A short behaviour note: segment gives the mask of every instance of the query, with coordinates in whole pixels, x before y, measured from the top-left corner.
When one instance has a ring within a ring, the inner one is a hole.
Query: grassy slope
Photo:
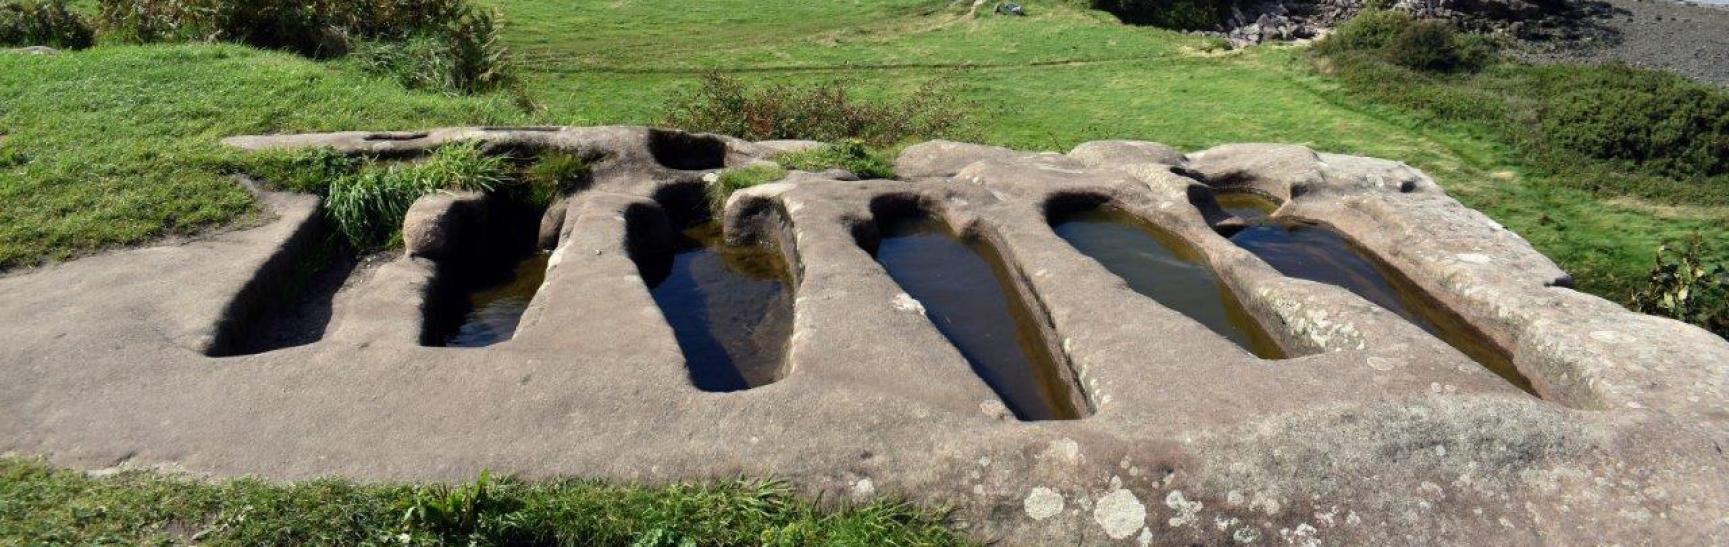
[[[525,0],[493,0],[523,27],[509,35],[514,49],[538,61],[531,85],[552,119],[571,124],[656,121],[664,97],[694,83],[694,73],[716,69],[753,80],[810,82],[840,79],[854,83],[863,94],[904,91],[936,78],[956,83],[978,107],[977,140],[1020,148],[1061,150],[1095,138],[1138,138],[1194,149],[1230,142],[1261,141],[1304,143],[1321,150],[1401,159],[1430,172],[1458,197],[1519,232],[1577,276],[1583,288],[1619,300],[1641,276],[1657,243],[1695,231],[1729,241],[1729,208],[1659,206],[1625,198],[1611,200],[1538,177],[1521,168],[1510,151],[1479,128],[1434,125],[1398,111],[1355,104],[1328,79],[1314,74],[1299,51],[1268,48],[1218,58],[1195,54],[1204,41],[1177,33],[1121,26],[1107,16],[1074,9],[1058,1],[1026,2],[1034,17],[967,19],[941,1],[808,2],[792,8],[745,0],[706,1],[701,11],[644,2],[599,2],[572,8]],[[637,39],[647,34],[673,41],[663,49]],[[775,19],[799,22],[783,28],[767,24]],[[552,29],[584,29],[557,35]]]
[[[1434,174],[1455,194],[1521,233],[1576,274],[1585,288],[1617,299],[1642,272],[1656,243],[1697,229],[1709,238],[1729,239],[1725,208],[1660,207],[1630,199],[1604,200],[1521,171],[1505,148],[1472,128],[1429,126],[1401,112],[1355,105],[1326,78],[1314,75],[1298,51],[1267,48],[1222,57],[1193,53],[1204,41],[1176,33],[1118,25],[1113,19],[1054,0],[1026,2],[1034,17],[967,17],[944,0],[709,1],[691,4],[629,0],[583,1],[485,0],[505,12],[510,46],[525,60],[525,80],[543,109],[529,115],[515,111],[504,97],[460,98],[405,92],[342,69],[285,56],[220,46],[110,47],[59,57],[0,56],[0,131],[12,134],[6,145],[34,159],[25,166],[0,170],[0,269],[217,225],[248,212],[247,199],[218,176],[235,158],[214,144],[222,136],[241,133],[516,122],[573,124],[654,123],[664,100],[711,70],[735,73],[751,81],[849,81],[865,96],[905,91],[939,78],[953,84],[976,105],[976,140],[1022,148],[1059,150],[1094,138],[1138,138],[1194,149],[1238,141],[1277,141],[1405,160]]]

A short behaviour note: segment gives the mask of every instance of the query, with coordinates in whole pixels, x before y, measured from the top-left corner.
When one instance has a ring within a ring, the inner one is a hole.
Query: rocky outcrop
[[[253,149],[324,145],[347,153],[411,157],[452,141],[479,141],[490,151],[557,149],[594,158],[594,182],[541,219],[559,227],[543,284],[511,341],[481,349],[424,348],[417,338],[429,287],[446,261],[436,249],[469,231],[450,211],[466,198],[430,198],[417,208],[409,254],[358,275],[337,295],[330,333],[318,343],[261,354],[211,358],[190,347],[222,322],[227,304],[313,215],[315,198],[266,194],[280,221],[187,244],[118,252],[0,279],[0,345],[0,452],[42,454],[61,465],[170,467],[204,474],[302,478],[334,474],[371,479],[463,479],[478,471],[663,483],[734,475],[775,476],[833,504],[888,494],[952,508],[955,524],[980,539],[1016,544],[1426,544],[1725,543],[1729,489],[1724,380],[1729,377],[1729,343],[1686,325],[1636,314],[1566,288],[1568,276],[1516,235],[1448,197],[1432,179],[1402,164],[1277,145],[1234,145],[1185,155],[1155,143],[1101,142],[1060,155],[942,142],[911,147],[895,164],[906,180],[848,181],[807,173],[735,193],[722,213],[730,241],[774,246],[790,270],[794,316],[780,381],[744,392],[708,393],[693,387],[677,342],[632,257],[637,232],[679,209],[710,173],[759,161],[781,146],[616,126],[612,128],[458,128],[418,132],[249,137],[229,141]],[[1088,408],[1080,420],[1019,422],[869,251],[878,217],[910,211],[930,215],[1001,256],[1003,273],[1060,356],[1062,385]],[[1219,233],[1234,217],[1214,197],[1248,191],[1281,203],[1274,217],[1329,225],[1505,346],[1537,392],[1529,394],[1398,316],[1336,286],[1287,277]],[[1264,360],[1148,297],[1053,233],[1048,212],[1075,202],[1110,207],[1149,223],[1190,247],[1289,357]]]

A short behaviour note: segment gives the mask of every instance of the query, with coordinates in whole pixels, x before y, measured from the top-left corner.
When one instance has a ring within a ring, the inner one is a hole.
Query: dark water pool
[[[1078,250],[1099,262],[1126,282],[1133,290],[1191,318],[1260,357],[1274,359],[1285,357],[1284,353],[1247,314],[1199,256],[1173,237],[1125,213],[1102,207],[1057,216],[1052,221],[1055,232]]]
[[[1073,419],[1080,416],[1037,324],[1011,284],[1001,260],[987,247],[962,241],[938,221],[918,216],[884,220],[879,227],[882,238],[874,256],[907,293],[924,305],[928,317],[972,365],[973,369],[1002,399],[1012,412],[1023,420]]]
[[[756,247],[734,247],[723,244],[719,224],[709,223],[685,230],[678,238],[664,272],[650,272],[647,279],[653,297],[671,326],[686,360],[693,383],[705,391],[730,392],[766,385],[779,379],[792,326],[792,302],[781,257],[768,249]]]
[[[1250,222],[1250,227],[1232,235],[1230,239],[1239,246],[1253,253],[1287,276],[1331,284],[1347,289],[1369,301],[1400,316],[1447,343],[1522,389],[1531,391],[1531,385],[1515,368],[1510,355],[1477,329],[1443,306],[1400,274],[1381,264],[1341,235],[1327,227],[1275,222],[1268,217],[1277,206],[1260,196],[1237,194],[1220,195],[1220,204],[1228,211]]]
[[[503,342],[512,338],[528,306],[544,281],[549,258],[547,253],[536,253],[518,263],[507,276],[470,293],[467,298],[467,311],[460,324],[444,338],[444,347],[485,347]]]

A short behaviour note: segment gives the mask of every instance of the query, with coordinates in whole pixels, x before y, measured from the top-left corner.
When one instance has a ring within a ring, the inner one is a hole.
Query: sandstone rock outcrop
[[[235,138],[229,144],[249,149],[325,146],[349,153],[406,158],[458,140],[514,151],[556,149],[595,158],[594,183],[542,217],[558,227],[544,282],[510,342],[476,350],[424,347],[417,338],[427,291],[452,257],[437,252],[442,214],[416,219],[411,254],[358,274],[336,298],[334,320],[321,342],[262,354],[215,358],[204,353],[229,304],[317,214],[313,197],[263,194],[277,222],[186,244],[117,252],[1,279],[0,375],[0,451],[39,454],[73,467],[162,466],[209,474],[301,478],[334,474],[374,479],[463,479],[482,469],[533,476],[564,475],[658,483],[745,474],[777,476],[829,501],[888,494],[954,507],[957,527],[1011,544],[1420,544],[1729,543],[1728,391],[1729,343],[1684,324],[1635,314],[1567,288],[1568,276],[1515,234],[1453,200],[1431,178],[1403,164],[1278,145],[1231,145],[1185,155],[1155,143],[1097,142],[1060,155],[943,142],[914,146],[895,163],[903,180],[846,181],[806,173],[735,193],[720,214],[733,243],[772,245],[787,262],[795,304],[783,378],[765,387],[718,395],[692,387],[679,347],[632,258],[634,232],[692,205],[706,175],[767,159],[782,148],[715,136],[615,128],[453,128],[410,133],[353,133]],[[878,217],[908,210],[931,216],[1001,255],[1003,268],[1057,354],[1060,382],[1087,407],[1081,420],[1019,422],[867,250]],[[1213,198],[1228,192],[1251,192],[1281,204],[1273,217],[1330,225],[1505,347],[1536,393],[1527,393],[1416,326],[1342,288],[1286,276],[1220,234],[1236,218]],[[1114,208],[1160,228],[1190,246],[1289,357],[1265,360],[1147,297],[1052,233],[1049,209],[1080,203]]]

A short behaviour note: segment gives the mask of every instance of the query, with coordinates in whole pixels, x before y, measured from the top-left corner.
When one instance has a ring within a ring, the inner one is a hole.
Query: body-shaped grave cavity
[[[1083,205],[1052,210],[1049,219],[1055,232],[1077,250],[1095,260],[1126,282],[1131,289],[1189,317],[1261,358],[1278,359],[1287,355],[1242,307],[1235,297],[1193,248],[1170,234],[1128,213],[1107,205]]]
[[[638,259],[651,295],[672,328],[686,361],[692,383],[704,391],[723,392],[738,391],[770,384],[784,376],[784,358],[792,324],[792,306],[785,269],[778,254],[763,248],[725,245],[718,222],[708,222],[680,230],[669,242],[657,246],[656,256]]]
[[[958,349],[979,376],[990,386],[1017,417],[1024,420],[1074,419],[1082,416],[1072,391],[1059,372],[1048,343],[1013,284],[1002,260],[989,246],[957,237],[945,224],[925,214],[898,214],[878,217],[875,258],[907,293],[921,304],[931,322]]]
[[[1523,390],[1532,391],[1531,383],[1517,371],[1510,354],[1475,327],[1416,286],[1396,270],[1385,265],[1340,234],[1326,226],[1276,220],[1270,217],[1278,206],[1270,200],[1255,194],[1238,192],[1219,195],[1219,203],[1226,211],[1248,222],[1248,227],[1229,235],[1232,242],[1259,257],[1284,275],[1334,285],[1351,291],[1364,299],[1396,314],[1452,346]]]

